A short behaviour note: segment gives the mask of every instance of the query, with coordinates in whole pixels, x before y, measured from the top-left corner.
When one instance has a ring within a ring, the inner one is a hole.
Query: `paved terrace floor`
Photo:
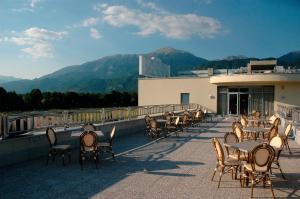
[[[230,130],[231,122],[225,120],[215,123],[202,123],[201,127],[191,128],[177,137],[173,136],[153,142],[151,142],[144,137],[142,132],[138,135],[133,135],[116,140],[115,149],[118,153],[123,152],[131,148],[142,146],[138,149],[119,155],[116,162],[109,160],[102,160],[97,171],[93,162],[86,162],[82,172],[77,159],[78,152],[74,151],[72,163],[63,168],[59,159],[45,167],[45,159],[40,159],[0,169],[0,198],[10,199],[37,198],[49,199],[66,198],[105,198],[109,199],[144,198],[185,198],[189,199],[198,198],[250,198],[250,188],[240,188],[239,181],[232,180],[230,174],[224,175],[220,189],[217,188],[217,181],[211,182],[210,180],[215,164],[215,153],[211,143],[211,137],[223,137],[225,132]],[[281,198],[300,198],[300,147],[290,140],[293,155],[289,155],[287,151],[283,152],[280,162],[287,178],[287,181],[281,179],[279,173],[275,173],[273,179],[275,196]],[[254,198],[271,198],[271,193],[269,189],[260,186],[254,189]]]

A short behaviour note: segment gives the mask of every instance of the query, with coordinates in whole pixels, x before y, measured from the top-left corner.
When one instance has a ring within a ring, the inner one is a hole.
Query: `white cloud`
[[[30,0],[29,4],[31,8],[34,8],[35,7],[37,3],[41,2],[41,0]]]
[[[82,27],[86,27],[93,26],[97,24],[99,20],[99,18],[91,17],[89,18],[88,18],[82,21],[81,24]]]
[[[99,3],[93,5],[93,10],[98,11],[102,11],[102,9],[107,7],[109,5],[104,3],[103,4]]]
[[[151,9],[151,10],[163,13],[168,13],[167,11],[158,7],[155,3],[151,2],[146,2],[143,0],[137,0],[137,3],[141,6],[145,8]]]
[[[102,36],[98,30],[94,28],[90,28],[90,36],[95,39],[99,39],[103,37]]]
[[[176,39],[183,39],[188,38],[194,35],[198,36],[202,38],[209,38],[213,37],[220,32],[221,28],[221,23],[217,19],[210,17],[205,16],[201,16],[194,14],[182,14],[166,13],[166,12],[157,14],[151,13],[142,12],[141,10],[136,10],[128,8],[124,6],[108,6],[102,10],[103,20],[107,23],[113,26],[119,27],[130,26],[136,26],[139,30],[136,34],[143,36],[148,36],[155,33],[159,33],[166,37]]]
[[[22,48],[21,51],[26,53],[33,57],[34,59],[45,58],[49,58],[53,57],[54,50],[53,43],[54,40],[59,40],[66,36],[68,32],[57,32],[44,29],[35,27],[32,27],[20,33],[15,33],[13,34],[19,34],[17,35],[19,36],[10,37],[6,37],[2,39],[3,41],[10,42],[19,46],[25,46],[25,48]],[[49,42],[52,41],[51,43]]]

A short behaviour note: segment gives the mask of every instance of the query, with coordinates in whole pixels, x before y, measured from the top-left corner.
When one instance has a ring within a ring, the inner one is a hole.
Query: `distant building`
[[[277,66],[277,60],[268,60],[266,61],[250,61],[246,67],[242,67],[238,69],[217,69],[209,68],[208,70],[192,71],[184,71],[179,73],[179,76],[171,77],[165,77],[139,78],[138,83],[138,98],[140,106],[147,105],[196,103],[201,105],[208,111],[226,115],[248,114],[253,110],[257,110],[264,114],[271,115],[278,109],[279,105],[300,106],[300,71],[293,69],[286,69],[282,66]]]
[[[153,57],[149,57],[140,55],[139,58],[139,74],[140,76],[151,77],[169,77],[170,75],[170,66],[163,63],[162,62],[159,58]]]

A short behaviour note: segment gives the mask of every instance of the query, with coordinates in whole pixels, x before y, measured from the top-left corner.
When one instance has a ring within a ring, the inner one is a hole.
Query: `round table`
[[[250,134],[254,133],[255,137],[254,136],[255,140],[256,140],[260,133],[264,133],[269,132],[269,129],[258,127],[245,127],[247,128],[243,128],[243,131],[247,133],[252,133]]]

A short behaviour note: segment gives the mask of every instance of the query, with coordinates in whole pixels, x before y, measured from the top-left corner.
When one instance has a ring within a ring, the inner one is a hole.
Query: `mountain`
[[[48,75],[32,80],[24,80],[0,84],[7,90],[13,90],[19,93],[25,93],[30,91],[31,89],[38,88],[44,91],[58,91],[63,92],[67,91],[86,92],[108,92],[112,90],[125,91],[137,91],[138,63],[138,55],[134,54],[129,54],[127,55],[116,55],[104,57],[100,59],[82,64],[83,65],[75,65],[66,67]],[[187,70],[196,69],[198,66],[209,61],[198,57],[188,52],[171,48],[162,48],[143,56],[155,56],[162,60],[166,64],[170,65],[171,73],[173,76],[180,70]]]
[[[233,56],[228,56],[223,59],[224,60],[231,61],[232,60],[243,59],[247,59],[247,57],[243,55],[231,55]]]
[[[55,72],[33,80],[22,80],[0,83],[7,91],[15,91],[18,93],[25,93],[35,88],[38,88],[43,91],[56,91],[63,92],[67,91],[84,92],[109,92],[113,90],[124,91],[137,91],[138,65],[138,54],[119,55],[110,56],[104,57],[97,60],[78,65],[69,66],[61,69]],[[148,53],[143,55],[149,57],[157,57],[165,64],[170,65],[171,75],[176,75],[180,71],[184,71],[198,69],[205,69],[210,67],[218,69],[219,68],[226,68],[230,69],[234,68],[245,67],[250,60],[260,60],[256,58],[249,58],[240,55],[236,56],[230,56],[221,60],[213,60],[209,61],[205,59],[196,56],[186,51],[185,51],[168,47],[158,49],[153,52]],[[278,64],[286,66],[295,66],[300,69],[300,51],[294,51],[282,56],[278,58]],[[273,58],[264,58],[267,59],[275,59]]]
[[[17,78],[16,78],[12,76],[4,76],[0,75],[0,84],[3,83],[14,81],[17,81],[21,79]]]
[[[278,58],[278,64],[286,66],[293,66],[291,67],[297,66],[295,67],[300,68],[300,51],[292,51],[294,52],[290,52]]]

